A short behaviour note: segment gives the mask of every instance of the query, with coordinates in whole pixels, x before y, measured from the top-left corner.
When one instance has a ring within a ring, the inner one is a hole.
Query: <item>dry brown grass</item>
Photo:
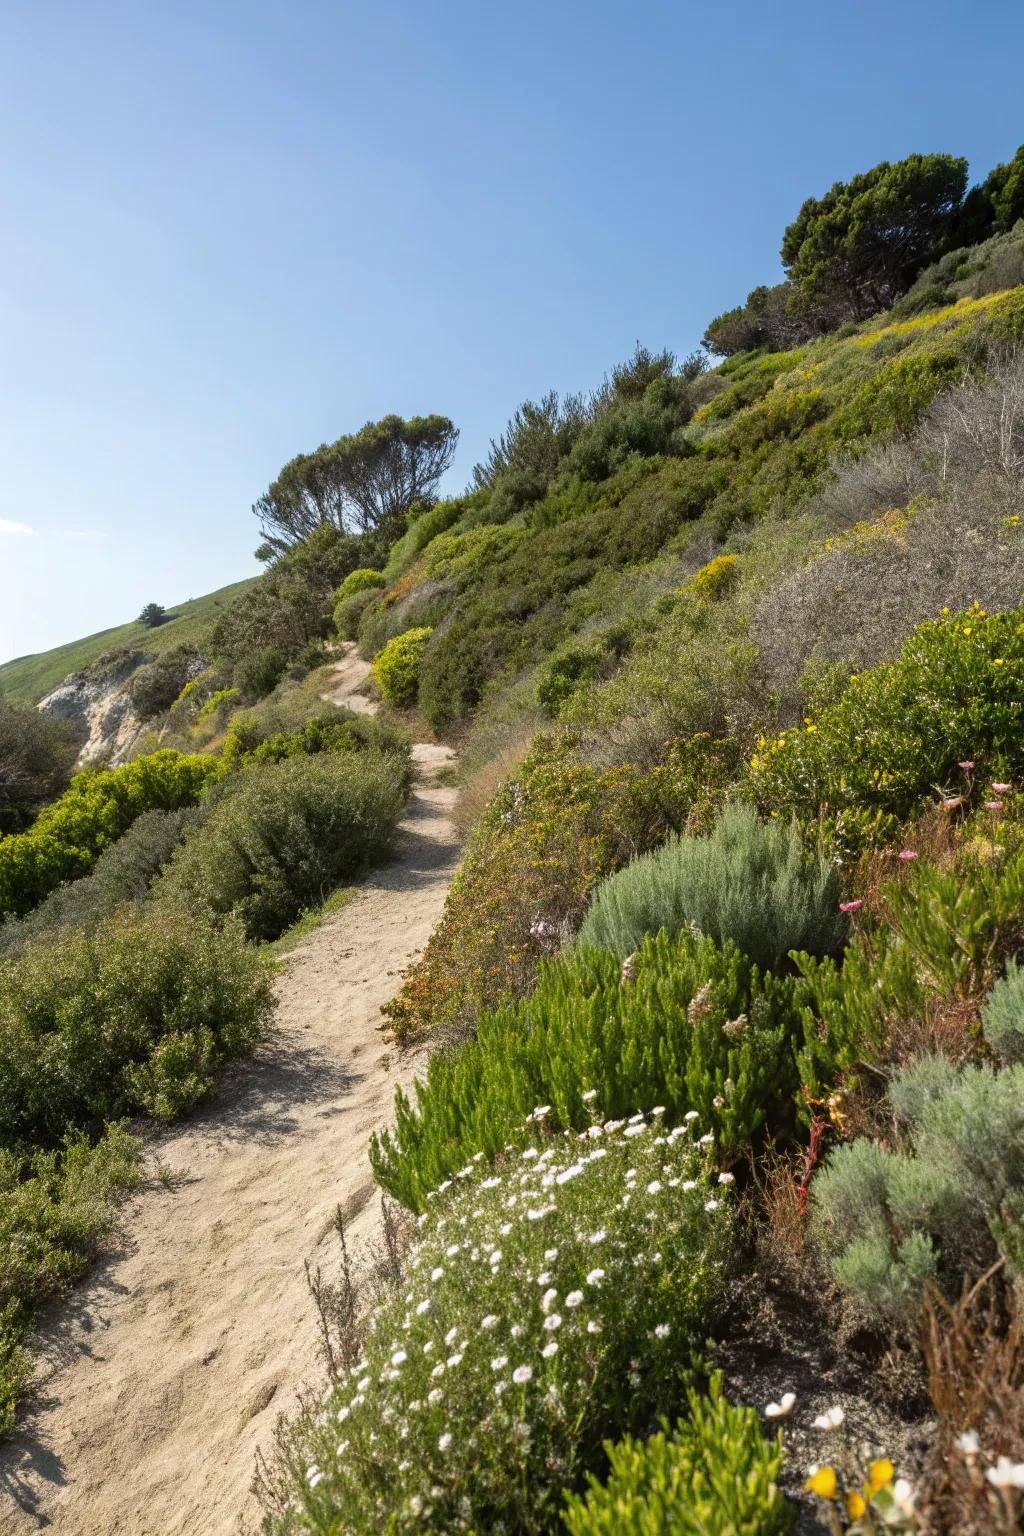
[[[503,732],[494,754],[480,763],[461,786],[454,813],[454,819],[461,842],[465,842],[479,819],[493,799],[501,785],[516,774],[529,752],[534,738],[536,722],[528,716],[516,729]]]
[[[998,1536],[1021,1531],[1024,1499],[1019,1491],[993,1489],[983,1474],[1002,1455],[1014,1462],[1024,1461],[1024,1321],[1013,1284],[1006,1280],[1001,1262],[952,1305],[934,1291],[926,1298],[922,1328],[922,1347],[931,1399],[938,1419],[936,1449],[924,1483],[923,1510],[929,1532],[974,1536]],[[978,1455],[965,1454],[957,1439],[966,1432],[976,1432],[981,1446]]]

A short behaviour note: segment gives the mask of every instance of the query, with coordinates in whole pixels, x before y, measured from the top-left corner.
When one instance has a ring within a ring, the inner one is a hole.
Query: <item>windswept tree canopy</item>
[[[444,472],[451,466],[459,433],[449,418],[437,415],[407,419],[391,414],[309,454],[301,454],[288,463],[253,508],[268,545],[267,553],[280,552],[308,537],[316,528],[327,525],[346,532],[369,533],[379,529],[400,534],[408,509],[417,501],[429,503]]]
[[[841,297],[857,319],[889,306],[909,286],[925,261],[933,259],[951,229],[963,200],[967,177],[967,160],[950,156],[914,154],[896,163],[883,162],[847,183],[838,182],[821,198],[807,198],[794,222],[785,231],[780,255],[789,276],[815,295]]]

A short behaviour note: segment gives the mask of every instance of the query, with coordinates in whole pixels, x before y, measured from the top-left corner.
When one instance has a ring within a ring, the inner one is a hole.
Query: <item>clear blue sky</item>
[[[123,1],[1,0],[0,30],[0,660],[132,618],[144,601],[178,602],[255,571],[253,502],[286,459],[386,412],[447,412],[462,428],[454,489],[523,397],[593,385],[636,341],[691,351],[709,318],[778,274],[778,237],[804,197],[876,162],[920,149],[964,153],[979,177],[1023,140],[1024,8],[1012,0],[978,0],[970,9],[941,0],[731,0],[524,0],[507,7],[476,0]]]

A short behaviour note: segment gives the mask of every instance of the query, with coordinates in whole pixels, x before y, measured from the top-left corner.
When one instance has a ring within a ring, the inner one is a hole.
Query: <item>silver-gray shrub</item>
[[[1008,963],[1004,976],[995,983],[985,1000],[981,1012],[982,1030],[986,1042],[1001,1060],[1007,1063],[1024,1063],[1024,971],[1015,958]]]
[[[671,936],[690,925],[720,943],[730,938],[763,969],[777,970],[793,948],[819,955],[838,953],[845,941],[848,923],[838,908],[841,891],[838,872],[820,853],[808,854],[796,825],[761,821],[749,806],[730,806],[709,835],[677,837],[626,866],[600,884],[579,934],[580,944],[606,949],[623,958],[637,949],[645,936],[666,929]]]
[[[907,1325],[912,1321],[925,1282],[931,1280],[955,1297],[964,1279],[978,1275],[999,1256],[1018,1273],[1024,1260],[1024,1065],[1000,1071],[984,1066],[961,1069],[928,1057],[894,1078],[888,1093],[897,1129],[897,1144],[891,1148],[863,1138],[835,1149],[812,1185],[816,1230],[830,1255],[837,1278],[877,1321]]]

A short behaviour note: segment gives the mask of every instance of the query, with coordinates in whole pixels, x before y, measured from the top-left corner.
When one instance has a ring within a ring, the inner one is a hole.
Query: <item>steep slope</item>
[[[87,668],[109,651],[136,650],[148,660],[175,646],[197,640],[234,598],[245,592],[259,577],[253,577],[229,585],[206,595],[169,607],[170,620],[154,628],[148,628],[135,621],[111,628],[41,653],[25,656],[0,665],[0,691],[20,702],[36,704],[71,675]]]

